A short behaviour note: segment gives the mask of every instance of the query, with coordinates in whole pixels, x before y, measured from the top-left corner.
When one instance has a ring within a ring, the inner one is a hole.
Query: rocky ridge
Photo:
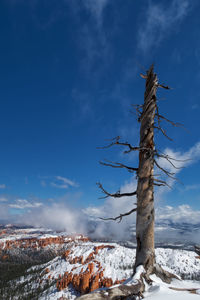
[[[116,280],[113,282],[112,278],[105,277],[104,274],[105,269],[102,266],[100,262],[95,259],[95,256],[103,249],[113,249],[116,247],[109,245],[102,245],[98,246],[94,246],[94,251],[92,251],[84,261],[83,255],[78,257],[71,258],[69,254],[72,254],[70,250],[67,250],[63,255],[64,259],[74,266],[70,272],[65,272],[64,275],[58,279],[56,285],[57,289],[60,291],[67,288],[72,283],[73,288],[82,294],[88,293],[100,288],[105,287],[110,287],[115,284],[124,283],[125,279],[120,280]],[[86,267],[84,271],[82,266],[80,273],[77,274],[72,272],[79,268],[75,265],[80,264]]]

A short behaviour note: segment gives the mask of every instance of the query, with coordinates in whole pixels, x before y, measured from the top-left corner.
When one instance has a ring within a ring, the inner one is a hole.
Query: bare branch
[[[174,162],[173,164],[171,160],[173,158],[171,158],[167,155],[157,153],[156,156],[162,158],[166,159],[175,169],[182,169],[185,167],[179,167],[175,166]]]
[[[124,168],[128,169],[128,171],[132,173],[133,172],[135,171],[136,173],[138,170],[138,168],[135,168],[119,163],[106,160],[105,161],[101,161],[99,162],[101,165],[108,166],[115,168]]]
[[[167,186],[164,184],[160,184],[162,183],[158,184],[160,183],[154,183],[155,186],[160,186],[158,187],[163,186]]]
[[[145,75],[141,73],[140,72],[140,76],[144,79],[147,79],[148,77],[145,73]]]
[[[169,177],[175,180],[176,180],[178,179],[172,176],[175,175],[175,173],[170,172],[161,167],[155,159],[154,160],[155,165]]]
[[[154,185],[159,186],[166,186],[170,188],[171,189],[173,188],[165,181],[158,179],[153,178],[154,184]]]
[[[161,121],[159,116],[159,112],[158,105],[156,105],[156,112],[158,112],[154,115],[157,116],[158,126],[161,127]]]
[[[166,138],[167,138],[171,141],[173,141],[173,139],[172,139],[168,136],[163,128],[159,126],[154,126],[154,128],[160,130]]]
[[[135,112],[138,119],[138,122],[140,122],[141,116],[142,115],[142,111],[139,109],[143,109],[143,105],[136,105],[132,104],[131,106],[135,109]]]
[[[173,89],[168,86],[165,86],[161,84],[158,84],[157,86],[168,90],[171,89]]]
[[[128,196],[132,196],[137,195],[137,191],[136,191],[129,193],[120,193],[120,189],[118,192],[114,193],[113,194],[106,191],[103,187],[101,183],[97,183],[98,186],[106,196],[104,197],[99,198],[102,199],[110,197],[119,198]]]
[[[109,148],[114,145],[126,146],[130,149],[123,152],[125,153],[128,153],[132,151],[140,150],[140,147],[133,147],[130,143],[126,142],[120,142],[119,139],[120,141],[120,136],[118,136],[116,137],[110,141],[114,141],[109,144],[109,145],[101,147],[98,147],[98,149],[102,149]]]
[[[137,151],[144,150],[150,151],[151,149],[146,147],[142,147],[136,146],[138,147],[133,147],[130,143],[126,142],[121,142],[119,141],[120,137],[121,136],[118,136],[116,137],[110,141],[114,141],[112,142],[108,145],[101,147],[97,147],[97,149],[102,149],[109,148],[114,145],[118,145],[128,147],[128,148],[129,149],[124,151],[125,154],[129,153],[133,151]]]
[[[175,161],[180,162],[192,161],[192,159],[176,159],[172,157],[171,157],[168,155],[164,153],[159,150],[155,150],[154,154],[158,157],[161,157],[166,158],[166,157],[171,160]]]
[[[111,218],[113,217],[109,218],[100,218],[100,219],[105,221],[110,220],[116,221],[119,220],[118,222],[120,223],[123,217],[127,216],[131,214],[137,210],[137,208],[135,208],[126,213],[118,215],[120,216],[115,217]]]
[[[183,124],[179,123],[176,123],[159,114],[158,112],[156,115],[156,116],[166,121],[172,125],[172,126],[177,127],[184,127]]]

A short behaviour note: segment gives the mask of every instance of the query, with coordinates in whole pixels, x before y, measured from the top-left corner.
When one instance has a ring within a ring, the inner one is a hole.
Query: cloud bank
[[[64,230],[69,233],[81,233],[88,234],[93,238],[102,239],[125,240],[130,240],[135,241],[135,230],[136,214],[134,213],[123,219],[121,223],[110,221],[101,221],[100,217],[108,218],[109,217],[115,217],[130,210],[135,207],[136,197],[111,198],[107,198],[103,204],[99,206],[92,206],[82,209],[69,206],[69,203],[73,203],[80,195],[75,196],[67,194],[66,196],[58,199],[51,199],[45,205],[38,201],[33,202],[26,199],[18,199],[9,203],[8,199],[2,196],[1,203],[0,220],[6,220],[9,216],[9,209],[24,210],[24,214],[20,214],[20,219],[15,218],[15,222],[22,223],[29,225],[40,226],[60,230]],[[155,236],[157,241],[172,241],[200,243],[200,210],[196,210],[189,205],[181,205],[174,207],[167,205],[163,206],[161,202],[155,200],[156,215],[156,221]],[[176,159],[179,167],[186,167],[196,162],[200,159],[200,142],[198,142],[186,152],[176,151],[169,148],[165,149],[165,153]],[[135,191],[136,187],[136,180],[132,176],[129,181],[125,182],[121,189],[122,193]],[[159,198],[161,201],[163,196],[171,191],[165,188],[155,189],[155,199]],[[58,176],[57,179],[73,186],[74,182],[66,178]],[[168,162],[160,161],[165,168],[172,170],[172,166]],[[175,169],[176,174],[182,169]],[[188,187],[188,190],[197,186]]]

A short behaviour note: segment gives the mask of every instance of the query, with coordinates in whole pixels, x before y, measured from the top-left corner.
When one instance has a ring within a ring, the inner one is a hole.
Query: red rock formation
[[[72,282],[71,282],[74,288],[79,291],[80,287],[80,278],[79,274],[75,274],[73,277]]]
[[[49,268],[46,268],[45,271],[45,273],[49,273],[50,272]]]
[[[88,263],[93,259],[94,259],[94,252],[91,252],[86,259],[83,264],[87,264]]]
[[[70,250],[66,250],[63,254],[62,257],[66,259],[66,261],[68,257],[71,252]]]
[[[82,294],[90,292],[102,287],[110,287],[114,284],[119,284],[125,280],[117,280],[113,284],[112,278],[104,278],[104,270],[101,265],[99,261],[95,260],[95,255],[98,254],[99,250],[106,248],[109,249],[113,249],[115,246],[107,245],[101,245],[95,247],[93,253],[92,251],[84,261],[82,256],[70,258],[70,254],[73,254],[69,250],[64,253],[63,256],[70,264],[80,264],[87,265],[87,269],[83,273],[83,268],[81,268],[81,272],[78,274],[71,273],[77,269],[77,265],[73,267],[70,273],[66,272],[63,277],[59,276],[57,283],[57,287],[59,291],[65,288],[70,284],[72,284],[74,288]]]
[[[111,287],[113,284],[113,282],[111,278],[103,278],[101,281],[102,286],[105,287]]]
[[[94,271],[94,263],[89,263],[88,266],[89,273],[92,274]]]
[[[101,249],[108,248],[106,249],[111,249],[116,248],[114,246],[110,245],[102,245],[94,247],[94,251],[95,255],[99,253],[97,252]]]
[[[89,241],[89,238],[88,238],[81,235],[77,238],[76,236],[72,237],[67,236],[49,237],[45,237],[41,239],[37,238],[27,238],[12,240],[7,240],[5,243],[5,247],[4,250],[10,249],[13,248],[23,248],[21,249],[27,248],[31,248],[35,249],[40,248],[44,248],[50,245],[54,244],[61,245],[70,243],[75,240],[82,241],[84,242]],[[0,243],[0,248],[3,248],[4,244],[4,243]]]
[[[89,292],[90,282],[91,275],[89,271],[84,272],[81,276],[80,281],[79,291],[83,294],[87,293]]]
[[[80,264],[84,264],[83,257],[84,256],[78,256],[80,257],[76,257],[72,259],[65,259],[68,260],[70,264],[75,264],[79,263]]]
[[[99,288],[100,288],[100,280],[98,272],[97,275],[93,277],[93,278],[90,285],[90,292],[91,292]]]

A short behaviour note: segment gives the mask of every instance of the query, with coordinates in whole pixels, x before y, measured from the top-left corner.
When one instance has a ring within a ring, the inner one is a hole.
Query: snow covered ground
[[[132,282],[131,278],[133,270],[133,266],[135,257],[135,249],[114,243],[104,243],[87,241],[81,241],[78,236],[74,239],[62,232],[56,232],[42,228],[10,229],[5,230],[7,231],[0,236],[0,245],[8,241],[31,238],[42,239],[62,236],[70,243],[66,243],[66,249],[70,249],[70,253],[66,259],[59,256],[48,262],[42,265],[32,267],[30,270],[36,270],[38,273],[38,279],[32,279],[33,284],[31,288],[36,289],[40,286],[45,289],[45,284],[49,282],[49,286],[38,300],[56,300],[63,296],[70,300],[73,300],[81,294],[75,290],[71,284],[66,288],[60,291],[56,287],[56,281],[67,272],[74,274],[79,274],[87,270],[88,264],[92,262],[94,265],[94,274],[102,270],[104,278],[111,278],[114,282],[117,280],[126,280],[128,285]],[[170,285],[164,283],[154,275],[152,276],[153,282],[152,286],[146,287],[145,298],[149,300],[170,300],[174,299],[181,300],[187,300],[200,299],[200,260],[195,252],[186,250],[166,248],[156,248],[156,257],[157,263],[167,270],[179,276],[185,280],[173,280]],[[94,257],[86,263],[81,263],[79,259],[77,263],[72,263],[72,260],[78,257],[82,257],[82,261],[86,261],[89,256],[94,253],[95,247],[106,246],[98,250]],[[30,282],[32,276],[31,273],[25,277],[21,277],[18,283],[26,283]],[[196,289],[196,294],[189,293],[189,291],[171,289],[171,287],[178,289]],[[53,249],[55,245],[48,246]],[[48,272],[44,271],[48,268]]]
[[[161,264],[166,270],[170,271],[183,278],[186,280],[173,280],[170,285],[163,283],[160,279],[153,275],[152,278],[154,282],[152,286],[147,288],[145,295],[146,299],[153,300],[161,299],[164,300],[174,299],[181,300],[200,299],[200,260],[194,252],[190,251],[158,248],[156,251],[156,257],[157,263]],[[99,262],[104,270],[104,276],[110,278],[114,281],[124,279],[128,280],[132,274],[135,253],[135,249],[126,248],[115,243],[108,243],[115,248],[104,248],[98,251],[98,252],[95,256],[95,260]],[[61,276],[66,272],[71,272],[74,274],[80,274],[82,269],[82,273],[87,268],[87,264],[83,265],[81,263],[71,264],[66,260],[60,257],[56,257],[55,259],[43,265],[43,269],[49,268],[49,271],[46,275],[42,270],[41,275],[44,282],[51,274],[51,278],[58,278],[60,274]],[[70,248],[71,252],[68,259],[83,256],[84,261],[93,251],[96,246],[105,245],[107,243],[101,243],[87,242],[85,243],[75,244]],[[74,300],[79,294],[71,286],[59,292],[54,284],[49,290],[47,294],[40,298],[42,300],[56,300],[63,296],[64,296],[68,299]],[[171,287],[185,289],[198,289],[197,294],[192,294],[187,291],[178,291],[169,288]],[[94,268],[94,272],[98,269]]]
[[[144,293],[145,298],[149,300],[174,300],[172,299],[181,300],[195,300],[200,299],[200,282],[182,280],[182,281],[175,280],[174,279],[170,285],[164,283],[158,278],[154,275],[150,276],[154,281],[152,286],[147,289],[147,292]],[[199,294],[194,294],[190,293],[187,291],[178,291],[171,289],[170,288],[170,287],[182,289],[190,289],[195,288],[193,289],[198,289],[197,292]]]

